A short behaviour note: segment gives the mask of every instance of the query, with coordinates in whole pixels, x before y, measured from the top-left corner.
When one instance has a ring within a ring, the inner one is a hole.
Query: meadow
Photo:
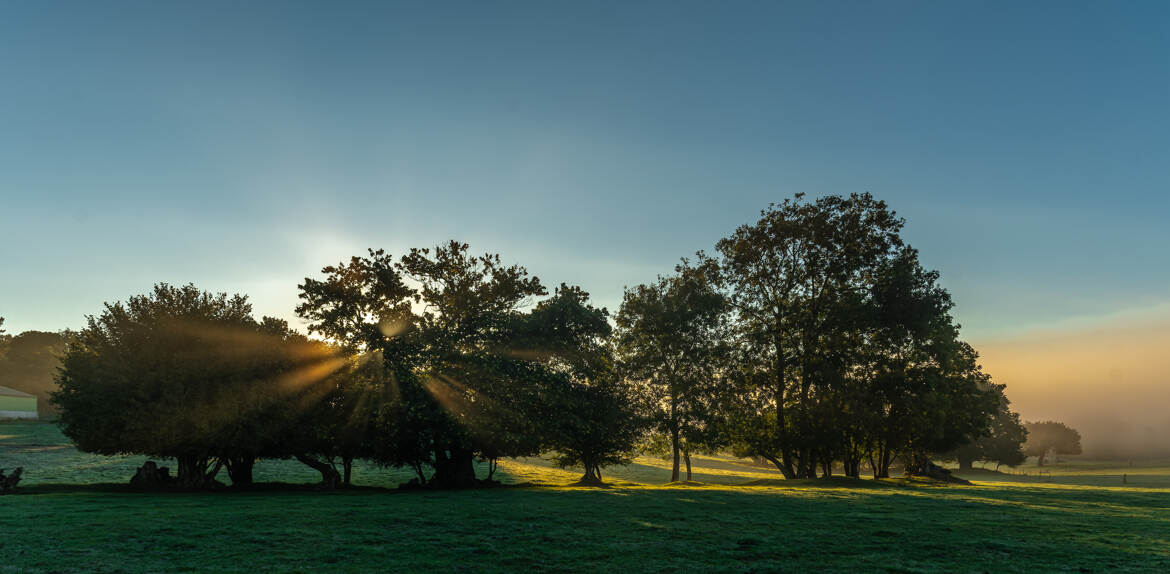
[[[127,481],[143,457],[102,457],[77,452],[51,423],[0,423],[0,468],[25,467],[20,494],[0,497],[0,573],[53,572],[121,572],[578,571],[679,572],[874,571],[901,572],[1170,571],[1170,464],[1146,462],[1070,461],[1042,468],[1027,466],[1004,473],[978,469],[965,475],[975,486],[846,479],[783,481],[775,471],[729,457],[698,457],[692,483],[670,484],[665,461],[643,457],[628,466],[605,469],[609,488],[569,487],[580,472],[553,468],[540,458],[503,461],[497,474],[506,487],[456,492],[394,490],[411,473],[361,466],[355,469],[355,490],[323,492],[309,486],[319,475],[294,461],[263,461],[256,466],[257,489],[247,492],[145,494],[128,490]]]

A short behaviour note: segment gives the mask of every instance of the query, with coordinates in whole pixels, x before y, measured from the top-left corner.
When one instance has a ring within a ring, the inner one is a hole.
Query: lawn
[[[577,473],[555,469],[540,460],[508,461],[501,465],[502,478],[514,486],[471,492],[394,491],[385,489],[410,475],[362,466],[354,476],[363,489],[332,493],[263,486],[260,491],[195,494],[145,494],[130,492],[123,485],[142,459],[95,457],[70,449],[51,424],[0,423],[0,467],[26,466],[24,494],[0,498],[0,572],[156,572],[533,571],[646,572],[893,571],[897,572],[1170,571],[1170,467],[1070,462],[1016,476],[979,471],[970,474],[976,486],[936,486],[844,480],[778,481],[774,472],[730,458],[700,458],[695,477],[703,486],[661,486],[670,476],[663,462],[646,458],[608,473],[615,486],[603,489],[566,487]],[[264,462],[256,468],[261,481],[309,482],[315,474],[287,461]]]

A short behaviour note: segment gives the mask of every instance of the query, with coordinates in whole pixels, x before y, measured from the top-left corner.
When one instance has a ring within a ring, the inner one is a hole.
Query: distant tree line
[[[54,418],[56,413],[50,398],[51,393],[56,389],[55,376],[70,333],[65,332],[26,331],[10,336],[0,330],[0,386],[7,387],[31,394],[37,397],[38,415],[43,418]],[[0,326],[4,322],[0,319]]]
[[[807,200],[801,195],[764,209],[758,222],[742,226],[707,253],[682,260],[673,274],[628,289],[615,317],[593,305],[582,288],[563,284],[551,290],[524,268],[454,241],[393,256],[379,249],[326,268],[301,284],[297,314],[308,323],[311,339],[273,318],[254,319],[247,298],[160,284],[151,293],[108,305],[68,342],[54,397],[64,432],[84,451],[175,458],[182,487],[206,487],[225,468],[234,485],[249,485],[256,459],[292,457],[319,471],[327,487],[350,484],[353,460],[414,470],[417,484],[459,489],[491,481],[499,458],[547,454],[564,467],[584,468],[583,483],[600,483],[603,467],[628,461],[642,448],[672,459],[672,481],[690,473],[691,455],[724,450],[769,461],[787,478],[830,476],[836,467],[856,478],[867,465],[875,477],[887,477],[896,458],[914,473],[934,457],[1018,464],[1025,433],[999,385],[980,370],[974,349],[960,339],[949,295],[899,235],[905,222],[868,193]]]

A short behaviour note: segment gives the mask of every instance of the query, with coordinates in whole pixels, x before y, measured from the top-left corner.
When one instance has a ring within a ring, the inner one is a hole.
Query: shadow
[[[897,479],[879,479],[875,480],[859,478],[843,477],[831,477],[827,478],[795,479],[759,479],[746,482],[735,486],[752,487],[808,488],[835,489],[875,489],[910,486],[912,483]]]

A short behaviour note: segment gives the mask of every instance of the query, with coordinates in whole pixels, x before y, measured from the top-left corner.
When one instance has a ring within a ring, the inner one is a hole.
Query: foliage
[[[467,244],[452,241],[431,249],[412,249],[396,261],[381,249],[324,270],[325,279],[306,279],[301,286],[302,303],[296,311],[310,321],[310,329],[349,349],[379,354],[383,371],[383,391],[375,415],[382,432],[370,456],[385,465],[415,468],[420,480],[444,487],[467,487],[478,483],[472,462],[478,457],[492,464],[500,457],[534,455],[564,436],[552,398],[572,395],[566,389],[588,384],[606,364],[603,341],[610,331],[605,310],[587,305],[588,293],[563,284],[552,296],[533,305],[548,290],[521,266],[504,266],[498,254],[472,255]],[[422,471],[425,465],[435,470],[429,480]]]
[[[638,440],[643,432],[642,421],[635,409],[632,390],[620,378],[604,376],[590,381],[572,381],[560,389],[555,398],[557,415],[552,425],[550,445],[553,449],[553,460],[562,468],[577,466],[585,468],[581,484],[602,484],[601,469],[607,466],[627,464],[633,460]]]
[[[1040,422],[1028,422],[1023,425],[1027,431],[1027,441],[1024,446],[1024,454],[1038,457],[1037,464],[1043,466],[1048,454],[1052,453],[1057,454],[1076,455],[1081,454],[1081,438],[1079,432],[1063,423],[1054,421],[1044,421]]]
[[[764,210],[756,224],[745,225],[718,243],[722,279],[735,313],[740,369],[727,379],[735,383],[727,429],[738,454],[766,458],[791,479],[831,474],[834,459],[843,461],[846,475],[858,476],[863,457],[868,458],[876,477],[887,477],[893,456],[903,455],[911,472],[932,453],[950,450],[985,427],[993,407],[986,376],[979,369],[973,348],[958,339],[958,329],[950,318],[951,297],[937,284],[938,273],[921,269],[915,250],[904,246],[899,234],[904,221],[868,193],[847,196],[825,196],[809,203],[801,195]]]
[[[670,453],[673,464],[672,481],[678,481],[680,456],[688,460],[692,451],[709,450],[718,445],[719,435],[715,432],[719,413],[717,404],[725,365],[729,357],[729,318],[726,298],[714,288],[712,280],[716,272],[715,263],[700,256],[698,267],[685,261],[678,266],[674,275],[626,290],[622,306],[616,318],[618,328],[616,339],[621,372],[639,388],[646,415],[655,425],[654,431],[665,435],[670,444]]]
[[[1010,403],[1005,394],[1003,385],[993,385],[993,389],[999,398],[999,406],[990,420],[990,426],[986,435],[975,439],[950,452],[945,458],[959,461],[960,470],[970,470],[974,461],[995,462],[997,470],[1002,464],[1013,468],[1025,462],[1027,457],[1022,449],[1028,434],[1017,413],[1010,411]]]
[[[61,364],[60,358],[65,349],[70,334],[66,332],[55,332],[27,331],[11,337],[0,335],[5,341],[1,344],[7,347],[7,352],[0,351],[0,385],[31,394],[37,397],[38,411],[41,417],[51,418],[56,414],[49,396],[56,388],[54,377]]]
[[[561,284],[551,295],[538,278],[492,254],[474,255],[467,244],[453,241],[394,257],[379,249],[322,269],[322,276],[303,280],[297,312],[324,341],[311,340],[277,319],[254,320],[246,298],[158,284],[151,294],[106,306],[68,346],[54,402],[61,406],[64,429],[84,451],[107,454],[133,453],[178,459],[180,483],[194,487],[209,485],[222,465],[236,485],[250,485],[256,460],[294,458],[319,472],[326,486],[349,485],[355,460],[414,471],[418,483],[456,489],[481,484],[475,462],[486,462],[490,481],[500,458],[533,456],[555,450],[559,464],[584,466],[586,482],[600,482],[601,467],[630,461],[637,442],[668,442],[674,482],[685,459],[689,481],[692,455],[729,446],[738,454],[768,460],[787,478],[830,476],[838,462],[854,478],[867,460],[877,478],[887,478],[895,456],[914,474],[934,456],[967,444],[1011,465],[1020,429],[1002,391],[979,367],[975,350],[959,338],[950,296],[899,235],[904,221],[869,193],[806,200],[802,194],[771,207],[716,245],[717,257],[682,261],[673,274],[626,290],[613,330],[607,310],[594,307],[582,288]]]
[[[0,317],[0,360],[2,360],[6,354],[11,337],[7,333],[3,327],[5,317]]]
[[[321,360],[329,358],[330,351],[307,341],[294,342],[273,331],[288,330],[282,322],[267,320],[262,324],[251,319],[251,307],[244,296],[206,293],[189,284],[180,288],[159,283],[150,294],[107,305],[103,314],[87,317],[87,325],[68,346],[58,380],[61,389],[53,395],[64,431],[84,451],[102,454],[135,454],[178,459],[178,484],[195,489],[210,484],[223,465],[228,465],[234,482],[251,483],[251,466],[257,456],[283,455],[285,432],[293,422],[287,400],[316,379]]]

